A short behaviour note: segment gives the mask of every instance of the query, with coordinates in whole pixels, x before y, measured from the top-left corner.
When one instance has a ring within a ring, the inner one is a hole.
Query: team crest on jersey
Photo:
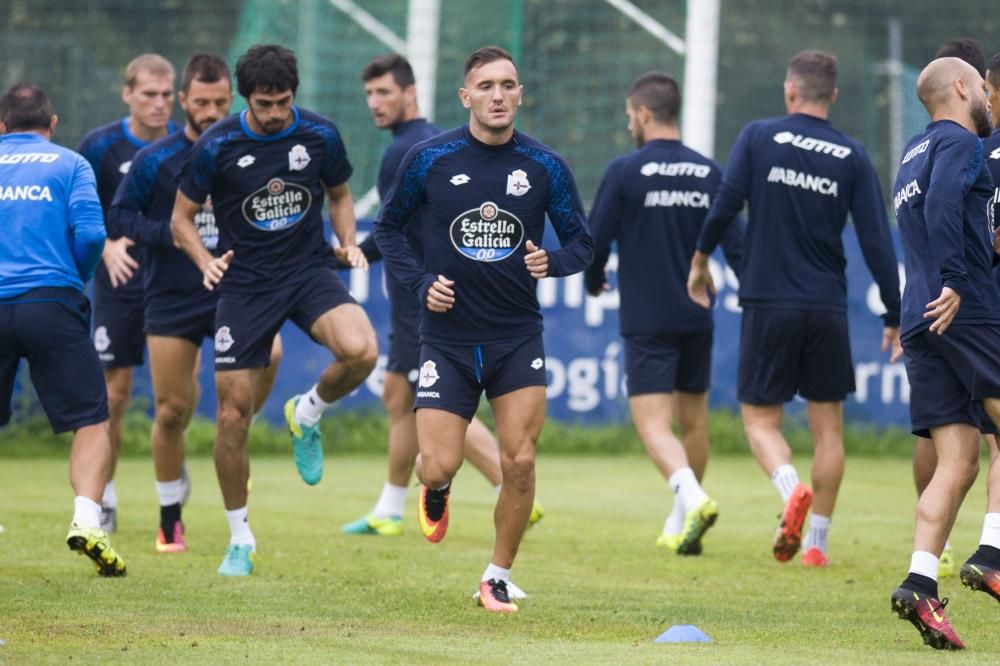
[[[214,344],[216,352],[223,353],[227,352],[233,345],[235,341],[228,326],[222,326],[217,330],[214,341]]]
[[[491,262],[502,260],[511,255],[520,245],[524,236],[524,227],[521,221],[511,212],[501,209],[493,202],[485,202],[477,208],[467,210],[455,218],[450,227],[450,236],[454,247],[465,256],[476,261]]]
[[[242,204],[242,210],[244,217],[252,226],[263,231],[278,231],[293,226],[304,218],[311,204],[311,194],[308,189],[295,183],[287,182],[279,178],[273,178],[263,187],[249,195]]]
[[[129,172],[132,162],[131,160],[124,162],[120,164],[119,168],[119,172],[123,174],[127,174]]]
[[[418,386],[422,388],[428,388],[433,386],[438,380],[440,376],[436,369],[436,362],[427,359],[420,369]]]
[[[531,188],[525,171],[517,169],[507,176],[507,183],[506,194],[516,196],[522,196],[528,192]]]
[[[94,332],[94,342],[95,350],[100,353],[105,351],[109,348],[111,341],[105,326],[97,326]]]
[[[300,171],[305,169],[311,161],[311,158],[304,145],[299,144],[294,145],[288,153],[289,167],[290,171]]]

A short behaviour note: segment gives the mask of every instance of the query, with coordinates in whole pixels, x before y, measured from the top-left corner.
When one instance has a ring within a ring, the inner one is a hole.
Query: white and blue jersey
[[[293,106],[294,120],[290,126],[278,133],[267,135],[255,134],[247,124],[246,111],[219,121],[203,134],[193,148],[178,177],[179,190],[194,202],[204,203],[210,195],[219,235],[218,252],[235,251],[230,267],[219,286],[221,293],[251,293],[293,286],[307,279],[312,268],[333,267],[333,253],[323,234],[323,203],[327,188],[341,185],[349,179],[352,171],[343,142],[335,125],[328,118]]]
[[[721,179],[721,170],[717,164],[676,140],[657,139],[647,142],[637,150],[613,160],[605,171],[589,217],[590,228],[594,237],[595,260],[585,273],[588,291],[596,291],[604,283],[604,271],[612,241],[617,242],[619,260],[617,269],[618,287],[621,300],[620,325],[623,336],[709,329],[713,326],[712,313],[689,299],[686,286],[691,257],[695,253],[697,239]],[[722,243],[728,262],[739,274],[745,222],[741,219],[727,230]]]
[[[130,130],[127,117],[94,129],[85,136],[78,149],[91,165],[97,179],[97,189],[103,213],[107,221],[115,192],[130,169],[135,153],[152,142],[139,140]],[[140,248],[132,247],[128,252],[139,264],[139,268],[128,282],[116,288],[112,288],[106,268],[102,262],[98,265],[95,275],[95,299],[100,300],[102,296],[110,295],[117,300],[138,301],[142,300],[144,260]],[[174,132],[176,127],[172,121],[168,123],[168,132]],[[114,239],[119,237],[108,227],[108,237]]]
[[[431,284],[441,275],[454,281],[455,305],[443,314],[423,308],[420,333],[422,343],[476,345],[540,334],[544,326],[536,295],[536,285],[524,263],[528,239],[540,246],[547,214],[563,247],[548,253],[548,276],[561,277],[584,270],[593,259],[592,239],[586,225],[584,212],[571,172],[563,160],[549,148],[516,130],[507,144],[487,145],[474,138],[466,125],[415,145],[404,158],[375,226],[376,243],[394,276],[424,303]],[[423,236],[423,265],[407,242],[406,227],[419,213]]]
[[[170,228],[170,221],[177,190],[177,177],[194,144],[182,129],[138,151],[133,158],[131,168],[119,187],[112,204],[107,225],[112,236],[126,236],[143,247],[146,264],[144,278],[144,298],[147,324],[173,318],[175,314],[214,308],[216,296],[202,286],[202,273],[185,254],[174,246]],[[206,248],[215,253],[218,243],[218,231],[210,205],[195,216],[196,227]]]
[[[953,321],[957,324],[1000,324],[1000,292],[992,274],[994,259],[992,226],[988,218],[995,192],[987,163],[983,142],[968,130],[949,120],[935,121],[907,144],[893,188],[893,200],[905,257],[906,283],[903,295],[901,333],[904,340],[916,335],[930,326],[933,320],[923,318],[929,303],[939,297],[943,287],[949,287],[961,296],[961,305]]]
[[[846,311],[847,291],[842,233],[849,213],[853,221],[864,258],[879,288],[881,300],[886,308],[885,325],[897,325],[900,305],[898,267],[876,172],[862,145],[834,128],[827,120],[806,114],[794,113],[788,116],[751,122],[740,133],[732,149],[719,190],[706,219],[697,248],[708,255],[717,246],[730,222],[748,201],[749,208],[739,295],[744,307],[819,309]]]
[[[89,279],[102,252],[105,238],[104,224],[93,171],[88,162],[75,152],[54,144],[36,133],[12,133],[0,137],[0,218],[3,222],[3,232],[0,236],[0,299],[8,299],[40,287],[66,287],[82,292],[84,283]]]

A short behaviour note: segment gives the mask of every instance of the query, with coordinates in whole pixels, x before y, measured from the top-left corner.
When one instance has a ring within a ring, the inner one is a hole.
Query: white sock
[[[497,580],[502,580],[509,583],[510,579],[511,568],[502,568],[491,563],[487,567],[484,572],[481,579],[484,582],[492,579]]]
[[[813,513],[810,518],[809,528],[802,545],[803,551],[812,548],[818,548],[825,554],[827,551],[827,536],[829,527],[831,523],[831,518],[818,515]]]
[[[499,484],[495,486],[496,493],[499,495],[502,489],[502,484]]]
[[[784,464],[775,469],[771,476],[772,483],[782,496],[782,502],[787,502],[793,491],[800,481],[796,469],[790,464]]]
[[[230,545],[251,545],[255,551],[255,540],[248,522],[248,513],[247,507],[225,512],[230,526],[231,534]]]
[[[373,510],[373,514],[379,518],[398,517],[402,517],[408,490],[407,486],[396,486],[386,481],[383,486],[380,496]]]
[[[1000,549],[1000,513],[987,513],[984,518],[982,532],[980,541],[980,545],[985,545]]]
[[[663,532],[666,534],[680,534],[683,530],[685,517],[686,517],[683,505],[679,499],[675,497],[673,508],[664,525]]]
[[[156,481],[155,484],[157,494],[159,498],[160,506],[170,506],[176,504],[180,504],[182,499],[184,490],[182,480],[183,479],[179,478],[172,481],[162,482]]]
[[[100,521],[101,505],[86,497],[77,495],[74,499],[74,513],[72,522],[78,526],[91,529],[100,529]]]
[[[319,421],[323,413],[332,403],[327,403],[320,398],[317,392],[317,387],[314,386],[304,395],[300,399],[297,405],[294,416],[295,420],[299,423],[308,426],[313,426]]]
[[[686,467],[677,470],[669,477],[668,482],[678,499],[682,504],[686,512],[692,510],[700,504],[707,496],[697,480],[693,471],[690,467]]]
[[[939,558],[931,553],[923,551],[916,551],[912,553],[909,571],[911,573],[919,574],[937,581],[938,575]]]
[[[114,480],[109,480],[105,486],[101,504],[103,507],[116,508],[118,503]]]

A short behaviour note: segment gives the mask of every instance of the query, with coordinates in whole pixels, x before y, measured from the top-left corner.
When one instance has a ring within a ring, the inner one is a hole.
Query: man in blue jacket
[[[93,170],[82,156],[49,142],[57,122],[46,93],[32,84],[15,85],[0,101],[0,218],[4,221],[4,233],[0,235],[0,427],[11,420],[10,404],[19,360],[28,359],[31,378],[54,432],[74,431],[70,462],[70,481],[75,493],[73,520],[66,540],[70,548],[93,559],[101,576],[122,576],[126,572],[125,563],[112,547],[107,533],[100,526],[100,502],[111,464],[107,397],[100,362],[90,340],[90,303],[83,293],[83,284],[90,278],[104,248],[105,234]]]
[[[736,140],[718,193],[702,229],[688,281],[690,296],[708,308],[711,277],[707,270],[708,256],[746,200],[750,204],[739,293],[742,308],[738,392],[746,435],[756,459],[781,495],[784,507],[773,544],[773,555],[780,562],[790,561],[802,544],[802,528],[810,506],[814,509],[801,560],[805,566],[827,567],[827,535],[844,469],[843,430],[843,400],[856,388],[847,326],[845,265],[842,232],[850,213],[866,263],[876,280],[885,309],[882,348],[898,352],[899,284],[897,263],[875,169],[862,146],[832,126],[827,115],[837,96],[837,62],[833,54],[807,50],[791,58],[783,87],[787,116],[755,121],[745,127]],[[812,481],[816,491],[801,483],[780,428],[784,404],[797,394],[807,401],[807,415],[814,442]]]
[[[904,252],[907,279],[902,301],[901,336],[911,393],[910,409],[913,434],[933,440],[937,461],[933,475],[918,500],[912,555],[907,577],[891,595],[891,609],[916,627],[926,644],[937,649],[961,649],[965,647],[946,617],[938,592],[939,558],[964,497],[977,476],[980,432],[996,434],[1000,418],[1000,290],[993,276],[997,245],[995,220],[989,220],[994,189],[982,140],[991,134],[990,106],[982,77],[971,65],[955,57],[934,59],[918,76],[917,94],[932,119],[924,132],[910,140],[902,157],[892,194]],[[979,547],[960,569],[963,584],[1000,600],[1000,484],[992,473],[987,489],[988,505]]]

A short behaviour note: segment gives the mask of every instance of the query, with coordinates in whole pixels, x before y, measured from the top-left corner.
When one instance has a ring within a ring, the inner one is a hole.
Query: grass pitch
[[[491,553],[493,490],[472,468],[463,469],[453,487],[451,529],[442,544],[427,544],[419,534],[410,493],[403,537],[351,537],[340,534],[340,525],[365,513],[377,497],[385,471],[382,458],[328,455],[324,481],[311,489],[298,479],[290,456],[254,458],[250,517],[258,542],[258,572],[250,579],[224,579],[215,573],[229,536],[210,458],[190,460],[194,491],[185,512],[189,552],[176,555],[155,554],[153,543],[158,516],[150,461],[125,459],[118,469],[119,529],[113,540],[130,569],[125,579],[98,579],[90,563],[68,551],[64,539],[72,505],[64,459],[0,460],[0,604],[0,663],[77,662],[187,663],[191,662],[404,663],[828,663],[833,664],[1000,663],[997,603],[986,595],[963,590],[956,578],[942,580],[941,593],[953,599],[947,613],[969,647],[965,653],[943,655],[923,646],[915,630],[889,613],[889,595],[908,567],[914,503],[908,460],[850,459],[831,535],[831,569],[806,571],[797,560],[784,566],[771,559],[770,542],[780,505],[775,491],[748,455],[712,459],[706,488],[720,503],[721,519],[706,538],[704,556],[679,559],[652,546],[670,507],[670,491],[645,457],[541,457],[537,483],[547,518],[527,534],[512,579],[531,595],[514,616],[487,615],[470,598]],[[985,503],[985,467],[956,524],[952,540],[959,563],[976,547]],[[713,644],[655,644],[653,639],[674,624],[695,624],[714,639]],[[807,460],[795,461],[805,477]]]

